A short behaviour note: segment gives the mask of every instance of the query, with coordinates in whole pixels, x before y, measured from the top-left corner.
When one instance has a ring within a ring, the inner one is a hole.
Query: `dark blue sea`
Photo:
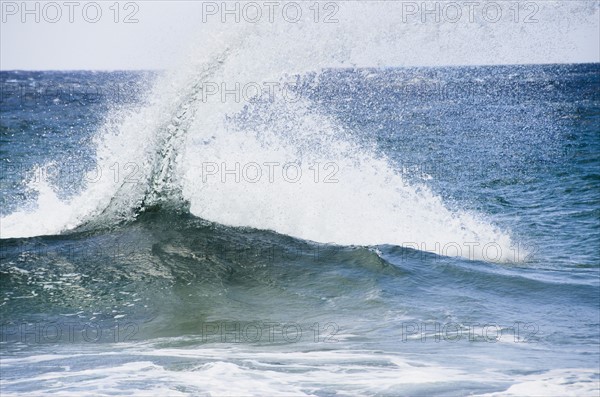
[[[2,395],[145,395],[484,396],[598,396],[600,384],[600,64],[407,68],[332,68],[268,79],[235,81],[220,69],[228,62],[220,59],[193,73],[141,72],[0,72],[0,184],[0,363]]]

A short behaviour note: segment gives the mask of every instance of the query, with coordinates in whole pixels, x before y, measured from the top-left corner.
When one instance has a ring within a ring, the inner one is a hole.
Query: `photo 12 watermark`
[[[307,166],[303,166],[297,162],[289,162],[283,163],[274,161],[272,162],[248,162],[244,163],[238,162],[203,162],[201,166],[202,183],[207,183],[216,181],[222,183],[252,183],[267,182],[271,184],[279,182],[291,183],[293,184],[305,181],[317,184],[321,183],[330,184],[338,183],[339,181],[336,176],[340,168],[336,162],[327,162],[323,163],[317,162],[312,163]]]
[[[402,252],[401,258],[404,262],[413,259],[430,260],[434,262],[441,261],[448,257],[453,258],[464,258],[470,260],[483,260],[487,262],[491,262],[508,261],[517,263],[530,261],[534,259],[534,254],[539,251],[539,247],[533,244],[512,243],[508,249],[496,241],[480,241],[444,242],[434,241],[428,242],[409,241],[398,244],[406,249]]]
[[[241,262],[247,265],[269,263],[282,263],[298,261],[317,263],[330,263],[335,260],[342,247],[331,243],[314,243],[296,246],[286,246],[274,243],[263,243],[259,244],[251,241],[235,243],[227,243],[205,239],[196,239],[190,246],[199,253],[197,255],[202,257],[207,260],[212,260],[216,259]]]
[[[0,265],[7,264],[6,257],[18,262],[30,260],[37,261],[41,259],[54,260],[66,260],[72,263],[80,262],[85,263],[89,261],[101,259],[105,262],[113,264],[123,263],[127,263],[131,257],[142,252],[142,246],[139,242],[133,241],[105,241],[101,243],[95,243],[91,242],[84,245],[72,243],[64,245],[59,248],[47,245],[42,242],[32,238],[28,243],[17,245],[12,245],[0,244]]]
[[[242,343],[251,343],[264,344],[268,343],[283,344],[287,344],[304,342],[317,343],[338,343],[336,336],[340,330],[338,324],[334,322],[303,324],[296,322],[281,322],[259,321],[246,322],[234,321],[220,321],[218,322],[206,322],[199,324],[198,330],[204,343],[231,343],[235,344]]]
[[[285,22],[290,23],[308,22],[330,24],[339,22],[338,16],[341,2],[327,1],[258,1],[202,1],[202,23],[214,22],[239,24],[244,23],[248,24]]]
[[[82,2],[78,1],[1,1],[0,6],[2,23],[45,23],[49,24],[66,23],[70,24],[79,23],[95,24],[104,21],[109,21],[114,23],[135,24],[139,23],[140,2],[126,1],[86,1]]]
[[[83,107],[103,103],[113,103],[131,102],[141,97],[149,89],[143,82],[133,81],[115,82],[110,81],[100,84],[86,81],[54,82],[24,82],[8,81],[0,82],[0,103],[5,110],[24,109],[30,109],[39,106],[78,106]]]
[[[509,326],[502,326],[496,322],[484,323],[459,323],[455,322],[445,323],[436,322],[432,323],[427,323],[414,321],[412,322],[402,322],[400,329],[400,338],[403,343],[414,342],[431,342],[438,343],[443,342],[456,343],[461,341],[465,342],[478,342],[495,343],[499,342],[530,343],[535,343],[539,342],[539,326],[534,323],[518,321]]]
[[[538,2],[526,1],[400,1],[402,23],[448,23],[452,24],[461,23],[495,23],[506,22],[518,24],[539,23],[538,15],[540,8]]]
[[[138,323],[134,322],[121,322],[117,321],[109,325],[95,322],[61,321],[40,321],[36,322],[4,322],[0,324],[0,343],[20,343],[28,345],[37,344],[85,343],[118,343],[122,342],[135,341],[140,328]]]
[[[289,83],[283,83],[275,81],[265,81],[261,82],[249,81],[245,82],[237,81],[232,81],[228,82],[222,81],[204,81],[201,86],[201,101],[204,103],[216,102],[225,103],[229,102],[234,103],[251,103],[260,101],[263,102],[272,102],[276,100],[282,100],[289,103],[297,103],[300,99],[296,85]]]

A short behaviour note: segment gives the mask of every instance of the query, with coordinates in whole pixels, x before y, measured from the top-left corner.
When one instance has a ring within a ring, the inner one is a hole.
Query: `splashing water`
[[[184,67],[159,77],[143,108],[128,112],[118,111],[96,134],[96,162],[100,169],[108,169],[113,163],[134,164],[137,183],[103,178],[88,184],[81,194],[62,202],[52,187],[43,182],[32,187],[40,193],[35,210],[22,209],[1,219],[2,237],[23,237],[62,233],[78,227],[94,228],[133,220],[140,211],[167,206],[190,211],[193,215],[227,225],[267,229],[308,240],[348,245],[395,244],[443,254],[463,256],[472,259],[512,260],[511,236],[479,215],[468,211],[452,210],[425,185],[409,184],[389,160],[356,143],[341,123],[300,93],[292,99],[278,93],[266,100],[239,101],[231,95],[212,95],[211,89],[240,85],[290,87],[302,74],[328,67],[342,67],[357,64],[364,55],[362,49],[375,39],[346,21],[348,26],[274,24],[239,28],[227,34],[214,35],[211,47],[192,48]],[[393,26],[394,19],[379,15],[379,22],[387,26]],[[357,15],[376,12],[356,4]],[[485,252],[491,244],[497,252],[491,256]],[[381,60],[372,57],[370,64],[380,64]],[[333,35],[340,28],[348,35]]]

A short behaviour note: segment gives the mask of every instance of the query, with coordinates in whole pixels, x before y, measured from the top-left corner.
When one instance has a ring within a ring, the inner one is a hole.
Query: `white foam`
[[[40,194],[35,211],[22,209],[3,218],[0,223],[2,238],[61,233],[89,221],[112,222],[130,218],[156,181],[151,180],[168,135],[167,127],[183,108],[195,116],[195,120],[180,138],[184,143],[173,158],[174,172],[194,215],[225,224],[272,230],[292,236],[327,243],[369,245],[380,244],[404,245],[442,254],[501,261],[514,259],[510,235],[478,214],[465,211],[452,211],[424,185],[409,185],[386,159],[378,158],[368,149],[357,147],[336,120],[305,99],[293,103],[277,95],[271,105],[254,109],[253,119],[264,120],[253,125],[232,121],[231,116],[239,115],[246,103],[232,100],[220,101],[218,96],[190,102],[189,98],[197,84],[210,81],[233,87],[237,83],[289,82],[294,74],[301,74],[328,66],[349,66],[361,58],[371,43],[393,43],[398,37],[380,37],[365,20],[377,16],[378,24],[392,27],[397,20],[380,9],[357,4],[346,10],[350,14],[338,24],[300,24],[278,23],[239,28],[243,35],[235,29],[229,34],[214,33],[210,46],[192,46],[188,64],[159,80],[144,107],[130,114],[117,112],[98,132],[96,162],[105,175],[97,182],[89,183],[83,193],[66,202],[59,200],[49,185],[36,186]],[[203,164],[209,162],[228,165],[271,162],[300,164],[303,177],[299,183],[291,183],[278,176],[272,184],[265,176],[259,183],[225,182],[217,177],[203,179]],[[138,184],[123,184],[123,176],[115,182],[111,169],[116,162],[122,167],[129,163],[135,164]],[[329,170],[321,169],[319,181],[315,184],[311,168],[316,163],[335,163],[337,183],[322,183]],[[219,58],[224,58],[207,76],[198,72]],[[470,243],[478,244],[472,252],[467,248]],[[376,63],[377,52],[369,51]],[[482,250],[487,245],[494,245],[490,251]]]
[[[424,385],[470,379],[472,375],[456,369],[410,364],[397,356],[366,351],[347,352],[343,350],[281,353],[232,348],[220,348],[172,349],[148,350],[125,346],[120,353],[78,354],[76,358],[83,368],[72,364],[72,360],[59,357],[70,364],[68,370],[50,371],[24,379],[3,380],[3,394],[12,395],[8,390],[18,388],[36,389],[34,395],[75,395],[84,391],[96,395],[108,395],[123,394],[144,396],[154,392],[163,395],[193,395],[207,393],[212,396],[249,395],[264,396],[313,395],[320,390],[335,390],[347,395],[364,395],[391,392],[407,385]],[[106,365],[113,355],[128,357],[131,361],[116,365]],[[185,367],[174,368],[161,363],[164,358],[168,361],[191,362]],[[14,365],[22,365],[30,360],[9,359],[3,364],[7,369]],[[38,365],[53,358],[45,354],[44,360],[34,360]],[[53,365],[58,368],[57,362],[53,360]]]
[[[483,394],[480,396],[493,397],[543,396],[556,397],[581,396],[596,396],[600,394],[600,373],[596,370],[581,368],[568,368],[564,369],[555,369],[539,374],[524,376],[517,379],[515,384],[510,386],[507,390],[496,393]]]
[[[30,366],[49,368],[26,378],[2,377],[3,396],[18,395],[11,390],[27,390],[34,395],[76,396],[82,393],[98,395],[194,395],[207,393],[212,396],[243,395],[320,395],[324,391],[334,391],[348,396],[379,395],[383,394],[402,395],[412,390],[449,391],[464,390],[477,384],[504,391],[476,394],[487,397],[536,395],[553,396],[591,396],[598,395],[600,375],[596,369],[586,368],[551,369],[539,374],[525,375],[506,374],[483,365],[478,369],[465,369],[450,360],[447,366],[433,365],[412,357],[408,359],[396,353],[365,350],[279,351],[268,351],[240,346],[216,347],[209,345],[190,348],[155,348],[155,343],[121,344],[119,351],[105,352],[102,346],[89,346],[76,354],[44,354],[26,357],[4,357],[0,366],[9,373],[16,367]],[[113,363],[114,357],[124,361],[117,364]]]

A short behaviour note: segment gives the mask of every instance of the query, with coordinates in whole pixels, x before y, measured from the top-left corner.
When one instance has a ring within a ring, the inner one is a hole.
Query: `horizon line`
[[[341,67],[337,66],[324,67],[320,70],[335,69],[404,69],[427,68],[449,68],[472,67],[492,67],[496,66],[500,67],[519,66],[551,66],[584,65],[593,65],[600,64],[600,60],[596,61],[574,62],[524,63],[508,63],[504,64],[500,63],[492,64],[456,64],[434,65],[417,65],[395,66],[345,66]],[[126,72],[163,72],[171,70],[177,70],[177,68],[138,69],[122,68],[124,69],[6,69],[0,68],[0,72],[65,72],[99,72],[103,73]]]

